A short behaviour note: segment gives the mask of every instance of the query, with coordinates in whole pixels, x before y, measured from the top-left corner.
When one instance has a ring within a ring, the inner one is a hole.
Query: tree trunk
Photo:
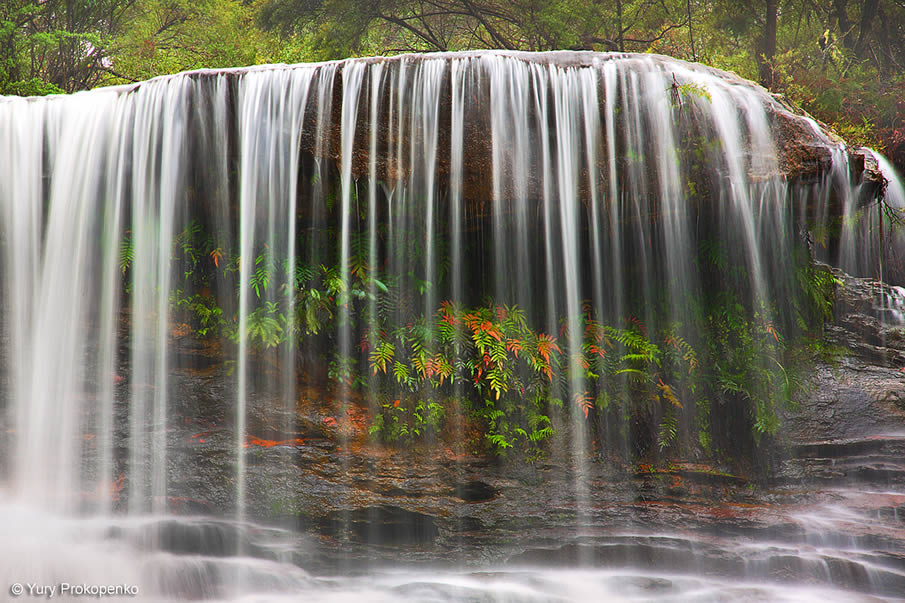
[[[697,55],[696,57],[694,38],[693,31],[692,8],[691,0],[687,0],[687,9],[688,27],[690,44],[692,56],[692,61],[697,61]]]
[[[834,0],[834,7],[837,21],[843,45],[849,50],[853,49],[852,35],[852,26],[847,14],[847,0]]]
[[[767,88],[771,88],[774,83],[774,66],[773,64],[776,52],[777,34],[777,20],[778,0],[766,0],[766,9],[764,29],[760,52],[758,53],[759,73],[760,83]]]
[[[854,50],[857,56],[862,59],[867,58],[867,49],[869,45],[866,42],[869,38],[874,19],[878,12],[879,4],[879,0],[865,0],[862,10],[858,39],[855,45]]]

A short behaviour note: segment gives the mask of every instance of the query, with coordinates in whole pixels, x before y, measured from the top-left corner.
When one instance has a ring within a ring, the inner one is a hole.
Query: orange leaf
[[[522,348],[522,344],[520,341],[513,339],[508,339],[506,346],[507,351],[512,351],[517,358],[519,358],[519,352]]]
[[[219,247],[210,252],[210,256],[215,264],[215,267],[219,267],[219,262],[223,257],[223,251]]]

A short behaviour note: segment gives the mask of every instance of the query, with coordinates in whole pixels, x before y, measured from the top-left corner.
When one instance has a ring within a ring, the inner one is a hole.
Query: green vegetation
[[[728,69],[783,94],[855,144],[868,144],[905,166],[905,100],[900,92],[905,86],[905,5],[895,0],[816,0],[770,0],[762,4],[729,0],[618,0],[614,2],[501,0],[381,0],[366,2],[355,0],[6,0],[0,7],[0,93],[26,95],[71,92],[100,85],[134,81],[187,69],[237,66],[269,62],[299,62],[401,52],[498,48],[538,51],[560,49],[612,50],[661,53]]]
[[[537,458],[545,454],[549,440],[564,426],[576,425],[602,448],[629,445],[643,458],[698,450],[708,455],[732,452],[739,436],[756,442],[777,431],[779,409],[793,404],[804,387],[803,374],[815,356],[832,354],[822,341],[823,324],[832,317],[832,299],[838,282],[828,270],[812,263],[804,252],[798,254],[787,298],[753,302],[744,292],[750,288],[748,272],[717,241],[702,241],[697,261],[704,282],[721,283],[688,297],[688,323],[660,324],[654,332],[633,314],[614,324],[605,324],[588,301],[578,317],[559,317],[558,333],[536,330],[523,309],[487,301],[474,307],[446,299],[429,315],[424,314],[424,294],[440,283],[426,283],[410,271],[400,275],[373,268],[367,257],[367,236],[353,235],[347,274],[337,264],[291,264],[262,245],[243,277],[239,255],[193,220],[174,238],[172,261],[177,275],[170,294],[173,322],[189,325],[199,337],[239,342],[238,286],[244,279],[249,295],[245,336],[253,354],[288,345],[315,351],[330,383],[361,391],[372,400],[371,436],[385,443],[410,445],[459,437],[464,424],[481,439],[472,443],[492,453]],[[349,356],[337,355],[337,337],[345,317],[348,336],[357,343]],[[121,240],[120,267],[127,275],[135,254],[128,232]],[[580,349],[571,357],[569,324],[580,328]],[[408,237],[404,256],[418,251],[417,237]],[[741,417],[742,427],[725,424],[729,417]]]
[[[282,46],[272,37],[254,26],[255,8],[252,3],[233,0],[4,0],[0,5],[0,94],[40,95],[81,90],[103,85],[143,80],[154,76],[191,69],[236,66],[279,60],[277,49]]]
[[[396,400],[384,403],[370,431],[388,441],[412,438],[440,431],[445,414],[444,400],[454,399],[458,385],[468,412],[484,426],[487,443],[498,453],[519,446],[537,453],[542,442],[552,434],[548,408],[563,404],[553,396],[552,384],[561,351],[554,337],[533,330],[528,326],[524,313],[516,307],[488,306],[466,309],[446,300],[433,317],[387,331],[381,330],[366,338],[370,367],[379,390],[395,392]]]

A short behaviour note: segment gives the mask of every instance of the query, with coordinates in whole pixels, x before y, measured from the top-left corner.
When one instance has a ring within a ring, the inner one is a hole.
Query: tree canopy
[[[267,62],[301,62],[380,54],[495,48],[537,51],[573,49],[662,53],[734,71],[790,98],[853,142],[883,149],[901,166],[905,160],[905,0],[766,0],[754,3],[741,0],[5,0],[0,6],[0,93],[26,95],[67,92],[196,68],[236,66]]]
[[[110,56],[108,50],[111,39],[122,30],[125,15],[135,0],[6,0],[0,8],[0,91],[17,94],[38,94],[63,91],[70,92],[95,86],[103,82]]]

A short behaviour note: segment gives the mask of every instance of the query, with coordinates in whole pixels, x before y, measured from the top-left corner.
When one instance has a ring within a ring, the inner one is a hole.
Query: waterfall
[[[231,473],[215,475],[216,514],[242,529],[261,518],[269,479],[255,470],[261,441],[281,448],[283,470],[274,491],[297,483],[295,445],[309,437],[299,407],[315,388],[333,405],[317,429],[340,433],[338,453],[363,449],[368,435],[406,446],[459,445],[461,450],[555,458],[571,471],[571,488],[554,495],[578,535],[593,527],[590,471],[608,447],[632,455],[638,429],[664,434],[651,453],[673,446],[725,449],[712,435],[744,427],[769,435],[777,419],[772,405],[752,402],[749,418],[730,417],[718,397],[741,385],[730,380],[712,388],[688,376],[711,358],[704,329],[720,330],[726,320],[703,307],[703,298],[737,313],[762,373],[761,395],[779,400],[785,371],[776,354],[797,329],[798,272],[807,262],[807,239],[817,239],[818,257],[851,273],[905,283],[901,262],[905,241],[887,211],[905,206],[902,181],[886,158],[870,153],[885,181],[885,206],[850,162],[851,151],[753,85],[723,72],[651,55],[487,52],[358,59],[320,64],[193,72],[58,97],[0,99],[0,226],[3,287],[4,432],[0,500],[57,519],[138,531],[200,497],[193,486],[212,476],[202,444],[230,459]],[[192,596],[192,588],[165,586],[175,561],[145,561],[144,570],[123,572],[160,596]],[[177,395],[185,380],[202,372],[202,356],[223,376],[214,402]],[[803,149],[824,161],[791,168],[781,137],[794,130]],[[230,544],[230,554],[246,558],[257,548],[252,528]],[[238,582],[240,591],[272,571],[263,560]],[[885,304],[895,313],[905,294],[890,285]],[[179,569],[181,580],[207,575],[200,565]],[[152,552],[169,532],[149,527]],[[310,578],[301,572],[286,579],[291,590]],[[356,503],[352,494],[336,502],[347,512]],[[347,514],[340,530],[355,531],[355,518]],[[238,572],[219,567],[224,583]]]

